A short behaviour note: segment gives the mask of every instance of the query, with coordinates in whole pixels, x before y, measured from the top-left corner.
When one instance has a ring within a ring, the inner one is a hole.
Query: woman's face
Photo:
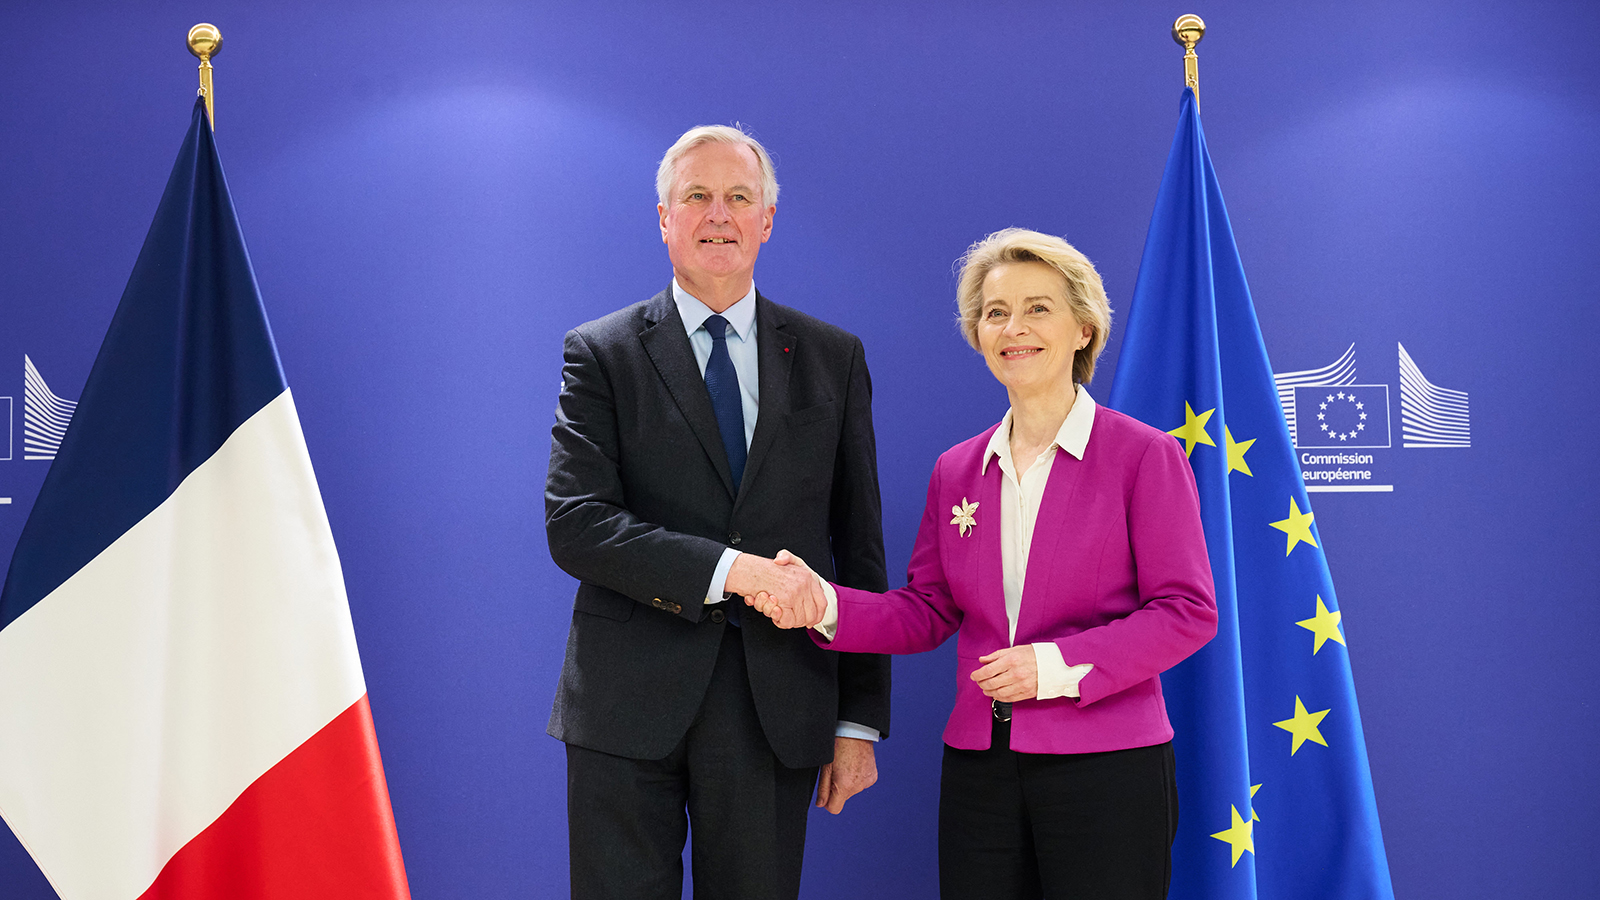
[[[998,265],[989,271],[982,284],[980,314],[977,331],[980,347],[990,370],[1014,398],[1072,389],[1072,369],[1076,351],[1088,345],[1092,332],[1090,326],[1077,321],[1067,302],[1067,287],[1063,275],[1044,263],[1031,261]]]

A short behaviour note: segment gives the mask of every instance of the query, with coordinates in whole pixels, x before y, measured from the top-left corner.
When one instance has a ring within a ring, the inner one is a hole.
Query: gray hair
[[[677,163],[691,150],[703,144],[714,142],[749,147],[757,156],[761,173],[763,206],[776,206],[779,189],[771,157],[762,145],[740,127],[717,125],[701,125],[686,131],[666,152],[659,164],[656,179],[658,202],[663,206],[667,206]]]
[[[958,321],[964,337],[974,349],[980,349],[976,332],[983,305],[982,289],[985,278],[996,266],[1021,262],[1038,262],[1049,266],[1063,276],[1066,286],[1066,301],[1075,319],[1091,328],[1090,342],[1074,356],[1072,376],[1075,383],[1088,383],[1092,378],[1097,358],[1105,346],[1111,325],[1112,312],[1100,276],[1086,256],[1061,238],[1021,228],[1008,228],[993,233],[971,245],[957,263],[960,268],[958,291]]]

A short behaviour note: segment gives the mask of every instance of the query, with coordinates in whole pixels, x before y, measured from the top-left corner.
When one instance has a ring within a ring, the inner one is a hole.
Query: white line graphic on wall
[[[1402,344],[1398,344],[1401,393],[1402,445],[1406,448],[1469,448],[1471,435],[1468,396],[1467,392],[1439,387],[1428,381]]]
[[[1292,445],[1298,446],[1296,418],[1295,388],[1307,386],[1338,386],[1354,384],[1356,379],[1353,342],[1340,358],[1330,365],[1317,369],[1273,374],[1274,379],[1290,433]]]
[[[55,456],[77,403],[54,395],[29,357],[24,355],[24,460],[53,460]]]

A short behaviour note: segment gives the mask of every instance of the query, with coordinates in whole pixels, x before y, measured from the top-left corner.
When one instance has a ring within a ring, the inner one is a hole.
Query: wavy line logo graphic
[[[1342,386],[1355,384],[1355,363],[1354,344],[1352,343],[1338,360],[1329,365],[1316,369],[1282,373],[1274,373],[1274,379],[1290,433],[1293,446],[1300,446],[1297,429],[1296,389],[1302,387]]]
[[[53,460],[56,454],[77,404],[53,393],[29,357],[24,355],[24,434],[23,448],[25,460]]]
[[[1470,448],[1471,432],[1468,393],[1440,387],[1428,381],[1404,346],[1397,343],[1401,389],[1402,446],[1406,448]]]

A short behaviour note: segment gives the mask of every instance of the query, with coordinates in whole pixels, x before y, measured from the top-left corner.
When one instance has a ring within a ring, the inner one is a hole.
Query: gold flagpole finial
[[[223,41],[219,31],[215,26],[208,23],[200,23],[190,29],[187,36],[187,44],[191,53],[200,59],[199,72],[199,93],[205,100],[208,119],[214,131],[214,94],[212,76],[213,68],[209,59],[220,52]]]
[[[1194,91],[1196,100],[1196,110],[1199,111],[1198,82],[1198,61],[1194,48],[1204,36],[1206,25],[1198,15],[1188,14],[1178,18],[1173,25],[1171,33],[1174,40],[1185,48],[1184,62],[1185,68],[1185,84]]]

